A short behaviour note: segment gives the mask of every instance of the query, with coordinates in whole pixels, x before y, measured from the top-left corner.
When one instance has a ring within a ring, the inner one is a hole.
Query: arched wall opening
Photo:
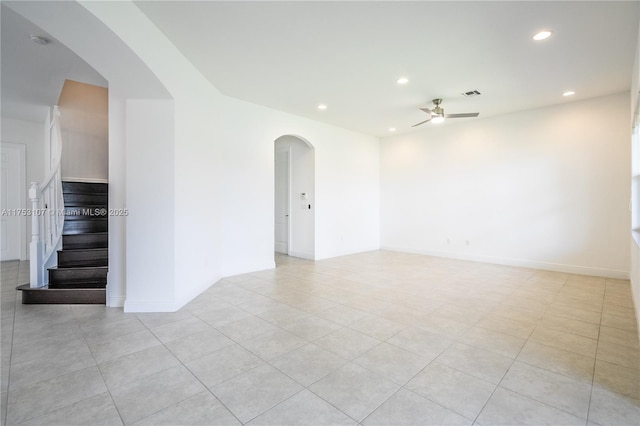
[[[274,168],[275,174],[274,185],[275,189],[274,234],[275,241],[274,248],[275,252],[306,259],[315,259],[315,153],[313,145],[304,138],[293,135],[283,135],[274,141]]]
[[[127,208],[129,216],[109,216],[109,266],[107,292],[107,306],[120,307],[127,303],[143,301],[130,307],[131,311],[172,309],[174,301],[174,261],[172,252],[165,248],[173,246],[173,232],[159,233],[157,223],[173,227],[174,186],[173,159],[174,129],[173,98],[164,85],[135,52],[94,14],[79,2],[10,2],[7,6],[36,25],[87,63],[108,82],[108,158],[109,208],[114,210]],[[150,151],[163,153],[161,157],[149,162]],[[149,192],[148,187],[162,187],[163,191]],[[152,239],[156,244],[148,245]]]

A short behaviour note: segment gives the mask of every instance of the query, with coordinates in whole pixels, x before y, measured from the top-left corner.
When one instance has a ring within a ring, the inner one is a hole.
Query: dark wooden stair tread
[[[90,282],[80,281],[78,282],[68,282],[56,284],[54,283],[49,283],[49,288],[62,289],[71,289],[92,288],[102,288],[102,289],[106,288],[106,283],[98,282]]]
[[[88,193],[92,194],[97,193],[108,193],[108,184],[106,183],[75,182],[65,181],[62,184],[63,188],[63,192],[68,193]]]
[[[56,283],[65,282],[106,282],[106,279],[108,270],[108,266],[76,266],[72,267],[56,267],[48,269],[50,282]]]
[[[108,198],[107,194],[85,194],[80,193],[76,194],[63,194],[64,204],[67,207],[73,207],[91,205],[95,205],[106,206],[108,202]]]
[[[108,232],[100,232],[98,233],[72,234],[64,235],[62,238],[63,242],[62,246],[63,250],[102,248],[108,248]]]
[[[22,292],[22,302],[28,304],[105,304],[108,266],[108,184],[103,183],[62,182],[65,213],[62,237],[62,249],[57,252],[59,266],[48,269],[49,285],[41,288],[30,288],[28,284],[17,288]]]
[[[65,221],[63,227],[63,235],[85,234],[87,233],[108,232],[108,218],[97,218],[95,219],[75,220]]]
[[[81,207],[75,206],[77,207],[65,207],[65,221],[92,220],[108,219],[108,212],[106,208],[98,206],[99,207],[91,207],[87,208]]]
[[[106,250],[109,248],[103,247],[96,247],[92,248],[72,249],[68,249],[58,250],[59,254],[61,252],[71,253],[80,252],[101,252]]]
[[[17,287],[17,290],[22,291],[22,304],[106,304],[106,292],[105,288],[51,288],[48,286],[37,288],[31,288],[28,283]]]
[[[62,270],[60,269],[66,270],[70,269],[85,270],[95,270],[97,269],[108,270],[108,266],[97,267],[91,266],[86,266],[88,267],[84,267],[64,268],[54,267],[47,269],[50,270]]]
[[[108,266],[104,265],[102,266],[77,266],[68,268],[62,267],[57,266],[57,267],[48,268],[48,271],[70,271],[74,270],[80,272],[84,271],[103,272],[107,272],[108,270]]]
[[[101,248],[88,248],[70,249],[66,249],[58,250],[58,254],[69,256],[78,257],[90,257],[102,255],[108,255],[108,247],[103,247]]]

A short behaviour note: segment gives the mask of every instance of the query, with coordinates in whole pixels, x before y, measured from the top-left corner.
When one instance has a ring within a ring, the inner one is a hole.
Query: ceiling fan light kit
[[[444,110],[441,106],[442,100],[441,98],[437,98],[432,100],[435,107],[431,109],[427,108],[420,108],[420,110],[426,113],[431,116],[427,120],[423,121],[412,126],[412,127],[416,127],[425,123],[430,122],[437,124],[445,121],[445,118],[464,118],[477,117],[480,113],[467,113],[445,114]]]

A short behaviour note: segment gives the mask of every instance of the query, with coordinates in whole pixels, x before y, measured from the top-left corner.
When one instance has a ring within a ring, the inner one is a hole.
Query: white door
[[[289,250],[289,183],[290,151],[288,147],[276,149],[275,154],[275,251],[279,253],[288,254]]]
[[[2,143],[0,150],[0,207],[1,211],[0,218],[0,260],[21,259],[24,217],[19,210],[23,208],[22,201],[26,188],[22,188],[24,180],[24,145],[8,143]]]

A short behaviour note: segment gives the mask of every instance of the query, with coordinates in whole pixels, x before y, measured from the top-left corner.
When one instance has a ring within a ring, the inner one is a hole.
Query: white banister
[[[38,194],[39,194],[37,182],[32,182],[29,191],[29,197],[31,201],[32,212],[37,212],[39,208],[39,201]],[[40,222],[36,214],[32,214],[32,242],[37,242],[41,239],[39,238],[40,232]]]
[[[64,203],[62,189],[61,170],[62,142],[59,118],[60,114],[58,107],[53,106],[50,116],[49,136],[50,146],[50,163],[51,168],[42,186],[36,182],[32,182],[29,191],[32,210],[32,239],[30,247],[30,287],[41,287],[48,284],[48,275],[45,269],[57,265],[56,251],[61,247],[64,222]]]
[[[32,214],[31,218],[32,222],[32,237],[30,245],[30,287],[38,287],[42,285],[43,281],[41,264],[42,260],[42,245],[40,242],[40,227],[39,192],[40,194],[39,187],[37,182],[32,182],[29,191],[29,197],[31,201],[31,206]]]

